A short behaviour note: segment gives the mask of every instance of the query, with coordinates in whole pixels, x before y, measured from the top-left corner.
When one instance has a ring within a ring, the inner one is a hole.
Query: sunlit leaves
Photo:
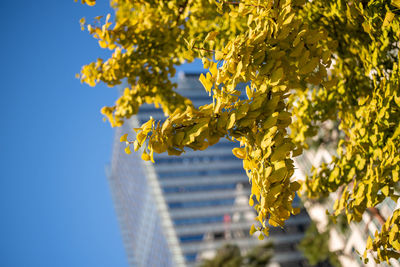
[[[224,138],[237,142],[233,154],[242,160],[251,185],[249,203],[257,212],[257,227],[251,227],[251,234],[256,232],[261,240],[268,232],[268,225],[282,226],[291,215],[300,211],[291,204],[301,185],[293,179],[294,167],[292,158],[301,155],[304,149],[314,146],[324,145],[337,154],[330,163],[317,166],[306,180],[303,187],[309,197],[321,197],[338,190],[340,194],[334,206],[333,217],[345,212],[348,221],[360,221],[367,208],[374,207],[386,199],[399,200],[397,190],[400,168],[400,103],[398,57],[398,48],[400,27],[398,13],[399,1],[333,1],[323,0],[305,1],[297,0],[265,1],[245,0],[237,2],[200,0],[196,1],[141,1],[113,0],[112,5],[117,12],[112,20],[108,15],[102,25],[99,17],[92,26],[80,21],[98,41],[100,46],[113,52],[108,60],[100,59],[83,67],[80,74],[81,81],[93,86],[102,81],[111,87],[126,82],[126,88],[112,107],[103,107],[102,112],[113,126],[121,126],[127,118],[138,113],[141,105],[147,103],[162,108],[167,118],[163,123],[151,119],[136,130],[135,140],[130,141],[125,134],[120,140],[127,143],[126,152],[141,151],[143,160],[153,161],[154,152],[180,156],[186,149],[203,150]],[[200,75],[199,80],[210,97],[210,104],[195,108],[190,101],[175,91],[176,84],[170,80],[175,74],[175,65],[201,57],[206,73]],[[367,249],[377,251],[379,262],[396,255],[391,249],[398,250],[398,236],[392,232],[398,229],[398,219],[390,219],[389,223],[368,245]],[[238,90],[239,83],[248,83],[244,92]],[[94,1],[82,0],[91,6]]]
[[[96,2],[96,0],[81,0],[82,4],[87,4],[89,6],[94,6]],[[75,0],[76,3],[78,0]]]
[[[310,23],[316,22],[323,25],[328,39],[336,40],[337,45],[330,47],[335,50],[335,64],[330,71],[330,79],[322,83],[324,87],[309,89],[297,99],[292,98],[296,119],[291,127],[296,142],[302,143],[310,137],[319,134],[316,126],[329,121],[339,127],[333,130],[341,137],[333,140],[328,145],[337,144],[337,155],[330,164],[323,164],[316,168],[305,184],[309,197],[320,197],[337,190],[341,191],[334,207],[334,215],[345,214],[348,221],[360,221],[367,208],[374,207],[387,199],[398,200],[398,183],[400,158],[398,149],[400,145],[398,126],[400,111],[396,102],[399,92],[398,48],[396,44],[399,40],[399,18],[394,12],[394,3],[370,1],[367,5],[361,1],[340,5],[334,1],[314,1],[306,11]],[[379,241],[382,247],[368,245],[369,249],[377,251],[377,261],[385,261],[392,256],[398,258],[397,254],[390,252],[388,239],[383,238]],[[388,228],[383,227],[379,235],[384,237],[389,235]],[[320,20],[319,13],[329,14]],[[345,25],[338,21],[346,21]]]
[[[364,253],[364,257],[366,257],[368,251],[377,251],[375,262],[381,262],[385,261],[390,264],[389,260],[392,258],[399,259],[400,257],[400,209],[396,209],[393,213],[391,217],[385,222],[380,233],[375,233],[374,238],[369,237],[367,243],[366,250]]]

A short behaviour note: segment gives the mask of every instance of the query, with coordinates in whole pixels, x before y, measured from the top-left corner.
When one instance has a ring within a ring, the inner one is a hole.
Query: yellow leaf
[[[269,228],[267,227],[266,226],[263,230],[263,232],[265,236],[269,236]]]
[[[250,99],[251,99],[253,95],[253,93],[252,89],[248,86],[246,86],[246,94],[249,100]]]
[[[246,155],[245,148],[234,148],[232,151],[235,156],[241,159],[245,159]]]
[[[291,22],[293,19],[295,15],[295,13],[292,13],[292,14],[288,16],[285,20],[282,25],[286,25],[290,23],[291,23]]]
[[[269,224],[274,227],[279,226],[280,225],[278,221],[271,217],[269,220]]]
[[[275,112],[267,118],[263,124],[262,128],[264,129],[268,129],[276,125],[279,113],[277,112]]]
[[[185,132],[179,132],[175,134],[173,138],[173,142],[177,145],[179,145],[177,146],[181,145],[183,140],[185,136]]]
[[[299,74],[306,74],[311,72],[318,66],[320,59],[317,57],[313,57],[308,63],[303,66],[299,66]]]
[[[145,151],[144,151],[141,157],[143,160],[147,161],[151,160],[151,158],[147,152]]]
[[[143,132],[139,132],[137,135],[137,141],[138,141],[140,145],[142,145],[146,139],[147,136],[148,135]]]
[[[169,155],[174,155],[178,156],[183,152],[181,151],[180,151],[174,148],[169,147],[167,148],[168,154]]]
[[[302,38],[305,34],[307,31],[308,30],[303,29],[305,30],[300,31],[295,39],[293,43],[293,47],[296,47],[302,39]]]
[[[138,150],[140,146],[139,147],[139,143],[136,139],[134,142],[134,151],[138,151]]]
[[[298,148],[292,151],[292,157],[296,157],[302,154],[303,150],[303,149],[302,147],[298,147]]]
[[[400,0],[392,0],[391,4],[396,7],[400,9]]]
[[[282,168],[286,168],[286,164],[285,161],[278,161],[274,163],[274,167],[276,171]]]
[[[253,235],[256,231],[254,224],[253,224],[250,229],[249,233],[251,234],[249,235]]]
[[[393,201],[397,203],[398,200],[400,196],[396,195],[391,195],[393,196],[390,196]]]
[[[388,185],[384,186],[381,190],[384,195],[387,196],[389,195],[390,189]]]
[[[254,180],[252,181],[251,194],[253,194],[257,196],[259,196],[260,193],[258,185],[254,182]]]
[[[205,42],[214,40],[217,35],[218,35],[218,32],[214,31],[213,31],[209,33],[208,33],[204,41],[205,41]]]
[[[392,140],[396,138],[400,135],[400,124],[399,124],[396,129],[392,137]]]
[[[154,158],[154,150],[151,150],[150,153],[150,159],[152,163],[155,163]]]
[[[301,209],[297,207],[298,208],[293,208],[293,213],[292,211],[293,215],[296,215],[300,213]]]
[[[275,150],[271,156],[271,161],[277,161],[285,159],[286,155],[290,152],[291,146],[293,144],[287,143],[286,143],[275,149]]]
[[[301,185],[299,182],[295,181],[291,183],[290,186],[290,190],[293,191],[298,191],[300,189]]]
[[[125,134],[120,137],[120,142],[126,142],[127,140],[127,138],[128,134]]]
[[[384,22],[382,26],[385,27],[390,24],[390,23],[393,19],[395,15],[392,12],[388,11],[385,16]]]
[[[253,195],[251,195],[249,199],[249,205],[252,206],[254,205]]]
[[[368,237],[366,247],[366,249],[372,249],[372,243],[373,245],[372,239],[369,235]]]
[[[283,73],[283,68],[278,68],[278,69],[274,71],[271,77],[270,84],[273,86],[277,85],[279,82],[283,77],[284,71]]]
[[[224,55],[224,53],[220,51],[216,51],[215,54],[215,58],[216,60],[220,60],[223,59]]]
[[[266,168],[264,172],[264,175],[267,179],[269,177],[272,171],[272,167],[270,166]]]
[[[233,112],[229,118],[228,125],[227,124],[227,129],[231,129],[233,127],[236,120],[236,114],[234,113]]]
[[[125,153],[127,154],[131,154],[130,146],[127,146],[125,149]]]
[[[202,74],[201,73],[199,80],[202,84],[207,92],[211,92],[211,89],[213,84]]]
[[[96,2],[96,0],[82,0],[82,3],[85,3],[89,6],[94,6]]]

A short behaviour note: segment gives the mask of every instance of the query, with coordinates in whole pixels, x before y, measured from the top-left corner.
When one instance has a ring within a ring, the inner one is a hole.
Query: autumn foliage
[[[100,59],[83,67],[80,76],[81,81],[93,86],[99,82],[114,86],[126,81],[128,85],[114,106],[101,109],[113,126],[121,126],[126,119],[136,114],[142,104],[149,103],[162,108],[167,117],[164,123],[151,119],[136,130],[136,137],[124,136],[120,139],[127,142],[127,152],[142,150],[144,160],[153,160],[153,153],[166,153],[179,156],[186,149],[203,150],[224,138],[238,143],[233,152],[243,163],[251,184],[249,203],[257,212],[258,225],[252,227],[251,232],[259,231],[268,236],[268,225],[282,226],[291,215],[300,212],[291,206],[296,192],[303,189],[308,197],[317,198],[336,191],[341,193],[335,204],[332,217],[344,213],[348,221],[360,221],[363,213],[388,198],[398,202],[400,159],[400,104],[399,75],[400,0],[363,0],[273,0],[269,1],[247,0],[234,1],[196,0],[155,0],[151,1],[111,0],[116,16],[98,17],[93,24],[80,23],[98,40],[101,47],[112,50],[112,56],[107,60]],[[307,149],[323,124],[328,122],[335,126],[339,133],[328,145],[336,147],[332,162],[315,167],[302,186],[295,180],[293,159]],[[190,61],[201,57],[207,73],[198,77],[210,96],[210,104],[196,108],[191,101],[174,91],[176,85],[169,79],[175,75],[175,66]],[[400,257],[400,215],[397,209],[377,234],[368,241],[366,251],[374,251],[377,262]],[[244,93],[237,89],[240,83],[248,84]],[[86,1],[91,6],[95,0]]]

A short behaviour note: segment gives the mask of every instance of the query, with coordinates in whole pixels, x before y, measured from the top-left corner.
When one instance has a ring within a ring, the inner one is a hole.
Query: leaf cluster
[[[217,250],[216,255],[211,259],[204,260],[200,265],[200,267],[262,267],[267,266],[270,262],[273,255],[273,243],[264,243],[264,244],[257,246],[253,248],[243,255],[242,254],[238,246],[233,244],[227,244]]]
[[[102,25],[99,18],[97,24],[80,23],[99,41],[99,45],[112,51],[111,57],[106,60],[100,59],[83,67],[80,76],[81,81],[93,86],[100,81],[112,86],[125,82],[129,85],[113,106],[101,109],[113,126],[121,126],[126,119],[138,113],[140,105],[147,103],[162,108],[167,117],[165,121],[149,120],[136,130],[136,137],[123,136],[122,141],[127,142],[127,153],[142,148],[142,159],[154,161],[154,152],[180,156],[186,149],[203,150],[225,137],[239,145],[232,152],[242,160],[251,185],[249,203],[257,212],[257,225],[252,227],[250,233],[260,232],[259,238],[264,239],[270,225],[283,227],[285,220],[300,210],[291,206],[295,195],[302,185],[293,179],[294,170],[293,157],[300,156],[325,123],[331,122],[339,133],[332,143],[337,146],[336,154],[330,163],[315,167],[302,186],[308,196],[314,198],[326,196],[332,192],[340,192],[334,207],[333,217],[344,213],[348,221],[360,221],[367,208],[374,207],[387,198],[397,202],[399,195],[396,189],[399,181],[400,141],[399,40],[400,36],[399,1],[335,0],[285,0],[263,1],[254,0],[226,1],[203,0],[169,1],[160,0],[144,1],[113,0],[112,5],[116,11],[113,20],[109,14]],[[208,72],[198,78],[212,98],[212,103],[196,108],[191,101],[174,90],[176,85],[169,80],[175,75],[175,66],[200,57]],[[368,249],[377,252],[380,260],[390,257],[398,258],[398,247],[386,237],[400,224],[397,219],[388,218],[388,226],[382,229]],[[245,92],[238,89],[238,84],[248,83]],[[397,252],[386,254],[392,247]],[[84,1],[91,5],[95,1]]]

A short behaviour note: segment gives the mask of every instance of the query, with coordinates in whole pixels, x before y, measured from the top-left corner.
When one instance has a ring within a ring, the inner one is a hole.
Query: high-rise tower
[[[117,129],[110,176],[109,177],[129,261],[132,266],[193,266],[202,259],[212,257],[216,250],[225,243],[237,244],[244,252],[261,243],[256,236],[249,236],[249,228],[254,222],[255,213],[247,203],[250,192],[249,180],[242,166],[242,162],[233,155],[231,150],[238,145],[225,139],[203,151],[188,151],[179,157],[155,154],[155,164],[142,161],[139,154],[126,155],[124,152],[125,144],[119,142],[119,137],[126,132],[134,136],[132,129],[138,127],[152,116],[156,120],[164,120],[162,111],[149,105],[141,107],[139,115],[126,122],[123,127]],[[275,249],[273,261],[282,266],[302,266],[304,262],[302,255],[296,249],[296,245],[302,238],[304,229],[309,222],[309,217],[304,211],[288,220],[284,229],[271,228],[269,240],[274,243]],[[198,75],[185,74],[178,78],[178,92],[191,99],[196,106],[210,103],[211,99],[198,80]]]

